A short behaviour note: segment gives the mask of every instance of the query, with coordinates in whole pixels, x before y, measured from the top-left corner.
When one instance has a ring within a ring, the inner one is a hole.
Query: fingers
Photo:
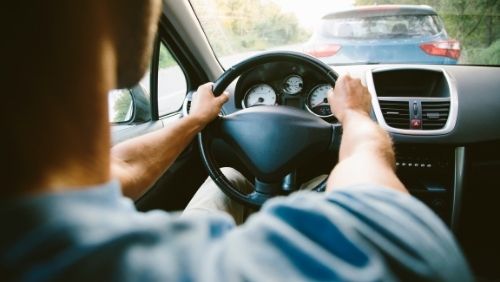
[[[338,85],[342,87],[342,86],[351,82],[356,79],[353,79],[350,74],[344,74],[346,75],[342,75],[338,80],[337,79],[336,86]]]
[[[212,84],[212,82],[208,82],[208,83],[203,84],[198,87],[197,92],[202,93],[212,93],[213,82]]]
[[[229,99],[229,92],[225,91],[220,95],[221,96],[215,98],[216,101],[219,108],[222,108],[222,104],[223,106]]]
[[[225,91],[220,95],[218,97],[214,97],[213,90],[213,85],[215,85],[211,82],[208,82],[198,87],[196,94],[197,97],[194,97],[194,100],[196,100],[204,105],[203,107],[207,107],[210,108],[214,107],[220,109],[221,108],[223,104],[227,102],[229,98],[229,92]]]
[[[342,76],[341,76],[340,80],[347,82],[353,80],[353,79],[349,73],[346,74]]]
[[[219,96],[217,97],[216,98],[220,105],[222,105],[228,101],[229,99],[229,92],[225,91]]]
[[[209,93],[215,96],[213,92],[213,87],[214,83],[213,82],[209,82],[199,86],[197,92],[208,93]],[[229,92],[227,91],[222,91],[224,92],[216,98],[220,98],[220,100],[224,100],[224,102],[227,101],[229,94]]]
[[[328,91],[327,95],[327,99],[329,104],[332,105],[332,101],[334,96],[334,88],[332,88]]]
[[[371,106],[371,101],[369,93],[359,78],[355,78],[348,74],[342,76],[338,79],[334,89],[330,90],[327,96],[332,112],[341,123],[343,121],[345,116],[348,112],[353,111],[365,113],[369,113]]]

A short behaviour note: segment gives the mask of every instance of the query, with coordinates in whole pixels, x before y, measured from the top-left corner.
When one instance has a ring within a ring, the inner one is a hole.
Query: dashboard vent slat
[[[409,105],[408,101],[389,101],[379,100],[379,104],[384,118],[387,125],[388,125],[394,128],[405,129],[409,129],[410,124],[409,119],[410,115],[409,110]]]
[[[442,129],[445,125],[448,119],[450,108],[450,101],[445,102],[421,101],[422,109],[422,128],[425,130],[431,130]]]

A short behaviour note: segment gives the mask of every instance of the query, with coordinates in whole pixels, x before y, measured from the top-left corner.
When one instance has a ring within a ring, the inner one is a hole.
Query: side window
[[[163,43],[161,43],[160,48],[158,78],[158,110],[159,116],[165,115],[179,111],[182,105],[187,89],[186,79],[182,69]]]

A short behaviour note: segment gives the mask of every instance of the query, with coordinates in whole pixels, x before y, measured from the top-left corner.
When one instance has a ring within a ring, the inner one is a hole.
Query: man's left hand
[[[200,122],[203,127],[205,126],[217,117],[224,103],[227,102],[229,93],[225,90],[219,97],[215,97],[212,90],[213,83],[209,82],[200,86],[199,87],[193,98],[189,115],[190,117],[195,118]]]

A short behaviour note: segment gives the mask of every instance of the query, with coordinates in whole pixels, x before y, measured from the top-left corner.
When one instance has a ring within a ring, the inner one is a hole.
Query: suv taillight
[[[425,43],[421,44],[420,47],[424,52],[430,55],[448,57],[457,60],[460,56],[460,43],[456,40],[451,40],[447,41],[441,41]]]
[[[313,47],[305,50],[305,53],[318,58],[325,57],[329,57],[335,55],[341,48],[341,46],[337,44],[327,44],[323,45],[315,46]]]

